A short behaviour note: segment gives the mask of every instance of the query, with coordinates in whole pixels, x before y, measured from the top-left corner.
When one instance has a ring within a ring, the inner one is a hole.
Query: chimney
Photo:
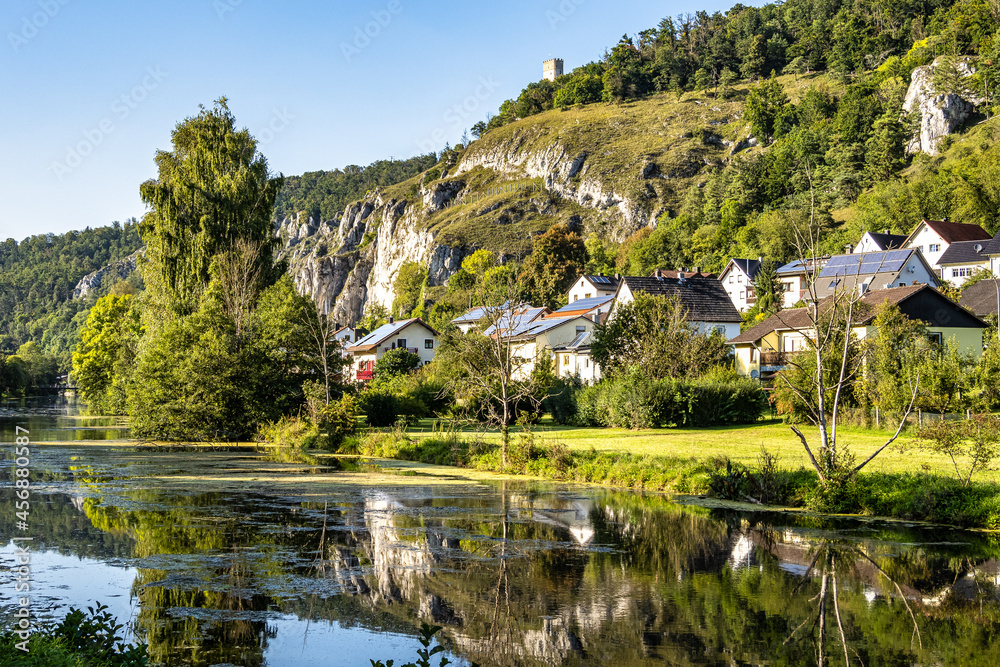
[[[761,263],[763,262],[763,258],[762,256],[758,256],[757,260],[760,264]]]
[[[949,222],[949,218],[950,217],[946,216],[942,218],[942,222]]]
[[[334,327],[335,331],[339,331],[341,328],[341,323],[339,322],[335,322]]]
[[[854,249],[853,245],[849,243],[845,245],[844,250],[845,248],[845,254],[852,254]]]
[[[702,268],[698,266],[694,266],[693,268],[692,266],[692,272],[693,274],[697,274],[700,273],[700,268]]]
[[[887,228],[883,230],[883,234],[889,235],[890,234],[890,230]]]
[[[394,317],[390,315],[388,319],[388,323],[390,324],[394,323]]]

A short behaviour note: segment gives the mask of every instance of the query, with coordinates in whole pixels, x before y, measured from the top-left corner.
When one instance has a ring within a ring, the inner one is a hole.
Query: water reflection
[[[251,455],[231,453],[173,453],[52,447],[40,459],[46,481],[33,509],[33,528],[43,548],[88,559],[93,566],[131,572],[128,587],[120,583],[121,606],[134,610],[132,625],[158,663],[204,665],[367,664],[367,658],[412,657],[402,643],[422,619],[442,625],[456,655],[488,665],[805,664],[1000,664],[997,540],[993,535],[870,522],[762,513],[739,513],[684,507],[657,496],[516,482],[452,485],[373,482],[332,463],[325,475],[356,475],[356,483],[322,486],[321,475],[302,476],[299,489],[278,491],[240,476],[263,465]],[[46,573],[47,596],[70,598],[77,583]],[[0,512],[0,542],[13,533],[11,512]],[[136,489],[135,476],[163,481]],[[1,492],[9,498],[10,479],[5,466]],[[0,590],[8,590],[10,573],[0,570]],[[180,484],[197,472],[203,475],[199,484]]]

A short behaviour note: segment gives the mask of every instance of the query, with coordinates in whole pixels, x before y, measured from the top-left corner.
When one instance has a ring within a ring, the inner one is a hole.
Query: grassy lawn
[[[763,447],[779,457],[781,467],[792,469],[810,466],[807,455],[796,435],[780,420],[772,420],[753,425],[733,427],[683,428],[636,430],[601,428],[582,428],[559,426],[547,418],[533,428],[536,436],[547,442],[561,442],[571,449],[590,449],[705,459],[718,456],[727,456],[733,460],[752,465]],[[904,434],[864,469],[870,472],[930,472],[946,476],[954,476],[954,469],[949,458],[913,446],[913,439]],[[883,431],[845,427],[840,427],[838,436],[841,446],[847,445],[860,462],[878,448],[891,435]],[[418,439],[432,434],[434,420],[423,420],[408,431],[410,437]],[[991,470],[976,476],[979,481],[1000,483],[999,471]],[[818,442],[818,428],[802,426],[811,446]],[[499,440],[499,432],[487,431],[484,436],[487,440]],[[471,428],[462,429],[471,437],[481,429]],[[512,433],[520,431],[514,426]]]

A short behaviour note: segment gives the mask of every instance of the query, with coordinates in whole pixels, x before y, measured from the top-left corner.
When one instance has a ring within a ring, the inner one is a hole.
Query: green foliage
[[[876,334],[865,341],[865,372],[855,388],[860,402],[876,406],[883,412],[901,412],[906,410],[913,398],[913,389],[918,379],[915,371],[920,371],[922,358],[929,355],[936,359],[937,355],[930,349],[925,326],[921,322],[903,315],[896,305],[885,302],[879,305],[873,325],[876,329]]]
[[[951,421],[939,420],[931,420],[918,430],[917,437],[927,449],[948,456],[954,466],[956,477],[964,487],[968,487],[974,473],[989,469],[991,463],[1000,453],[1000,418],[987,414],[976,414],[972,419]],[[962,459],[964,470],[959,467]]]
[[[39,344],[45,353],[57,357],[59,373],[69,372],[71,352],[76,344],[77,331],[85,319],[87,311],[98,297],[108,292],[112,287],[108,279],[94,292],[80,299],[73,299],[74,289],[80,279],[110,263],[123,259],[142,246],[135,220],[115,222],[105,227],[68,232],[61,235],[47,234],[25,238],[19,243],[12,238],[0,243],[0,355],[13,353],[19,346],[30,340]],[[128,279],[141,285],[138,275]]]
[[[394,348],[384,353],[382,357],[377,360],[374,368],[373,379],[376,383],[382,383],[393,379],[401,375],[407,374],[421,367],[422,363],[419,356],[403,348]]]
[[[417,309],[423,307],[423,294],[427,279],[427,267],[417,262],[406,262],[400,267],[393,284],[395,296],[392,310],[394,316],[403,318],[410,316]]]
[[[400,414],[399,405],[396,395],[388,391],[370,389],[358,394],[358,402],[361,412],[366,416],[369,426],[376,428],[388,427],[396,424]]]
[[[431,647],[434,637],[439,631],[443,629],[441,626],[430,625],[425,622],[421,622],[419,640],[422,648],[417,651],[417,661],[408,663],[400,667],[431,667],[431,658],[446,649],[439,644]],[[393,667],[393,660],[389,660],[383,663],[382,661],[370,660],[371,667]],[[439,667],[444,667],[449,664],[453,664],[444,656],[442,656],[439,663]],[[475,667],[476,663],[471,663]]]
[[[638,429],[673,426],[698,427],[731,424],[753,423],[758,420],[767,408],[767,400],[759,384],[746,378],[723,380],[704,379],[686,380],[661,379],[652,380],[639,370],[629,375],[616,379],[606,379],[595,385],[582,388],[575,396],[577,424],[583,426],[603,426]]]
[[[107,610],[107,606],[98,603],[96,607],[87,607],[87,613],[72,607],[62,621],[35,629],[27,641],[27,653],[15,647],[23,641],[13,630],[0,631],[0,667],[145,667],[148,663],[146,644],[130,645],[120,634],[124,627]]]
[[[257,260],[264,274],[271,275],[272,249],[275,243],[271,218],[274,203],[283,183],[282,178],[270,178],[266,160],[257,150],[256,141],[247,130],[237,130],[235,119],[222,97],[211,110],[202,107],[198,115],[178,123],[171,135],[173,151],[157,151],[158,178],[141,184],[140,191],[143,202],[150,207],[140,226],[140,233],[146,245],[149,271],[147,277],[156,297],[182,315],[193,312],[209,281],[211,265],[216,256],[231,249],[238,239],[262,244]]]
[[[583,273],[587,261],[586,248],[582,239],[564,224],[557,224],[535,239],[532,252],[525,261],[521,269],[520,279],[523,283],[526,298],[533,304],[542,305],[555,309],[565,297],[565,293],[576,278]]]
[[[764,144],[770,144],[773,138],[780,135],[785,117],[789,114],[788,99],[781,85],[773,74],[768,81],[763,81],[751,87],[745,102],[746,117],[750,124],[752,133]]]
[[[106,415],[121,415],[126,413],[127,390],[136,353],[136,347],[140,334],[139,311],[135,305],[133,296],[110,294],[98,300],[88,314],[86,324],[80,333],[80,340],[73,354],[73,375],[76,385],[93,412]]]
[[[641,368],[646,376],[652,379],[697,377],[711,368],[728,361],[730,350],[722,336],[714,331],[710,336],[699,333],[686,319],[686,313],[678,300],[639,292],[631,303],[616,305],[615,316],[606,325],[596,326],[592,348],[592,357],[608,378],[626,374],[632,369]]]
[[[256,434],[256,440],[270,446],[269,453],[270,458],[284,462],[296,462],[315,463],[316,459],[309,454],[310,450],[316,448],[321,441],[321,436],[317,425],[306,420],[295,417],[281,416],[277,421],[260,425]]]
[[[332,401],[321,409],[319,426],[321,430],[327,433],[327,446],[334,451],[340,448],[346,438],[356,433],[358,408],[354,395],[346,394],[336,401]]]
[[[334,220],[342,214],[348,204],[361,198],[370,190],[403,182],[425,171],[437,163],[437,156],[433,153],[402,160],[391,159],[376,161],[366,167],[355,165],[329,171],[306,172],[300,176],[286,177],[283,187],[275,202],[274,215],[279,219],[291,216],[301,211],[316,222]]]

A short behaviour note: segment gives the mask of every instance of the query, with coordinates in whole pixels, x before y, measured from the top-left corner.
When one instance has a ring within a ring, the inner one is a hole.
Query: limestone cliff
[[[982,102],[982,98],[968,91],[963,91],[962,95],[954,93],[939,94],[933,83],[935,69],[941,66],[941,59],[937,59],[934,63],[914,69],[902,108],[908,113],[915,112],[919,118],[919,130],[909,142],[907,148],[909,154],[923,152],[935,156],[938,152],[938,144],[942,138],[951,134],[959,129],[969,120],[975,105]],[[958,70],[966,77],[971,77],[975,71],[967,62],[958,62]]]
[[[108,265],[83,277],[74,288],[73,298],[78,299],[86,296],[91,292],[98,289],[108,281],[115,282],[126,279],[135,271],[139,255],[145,250],[138,250],[122,260]]]

